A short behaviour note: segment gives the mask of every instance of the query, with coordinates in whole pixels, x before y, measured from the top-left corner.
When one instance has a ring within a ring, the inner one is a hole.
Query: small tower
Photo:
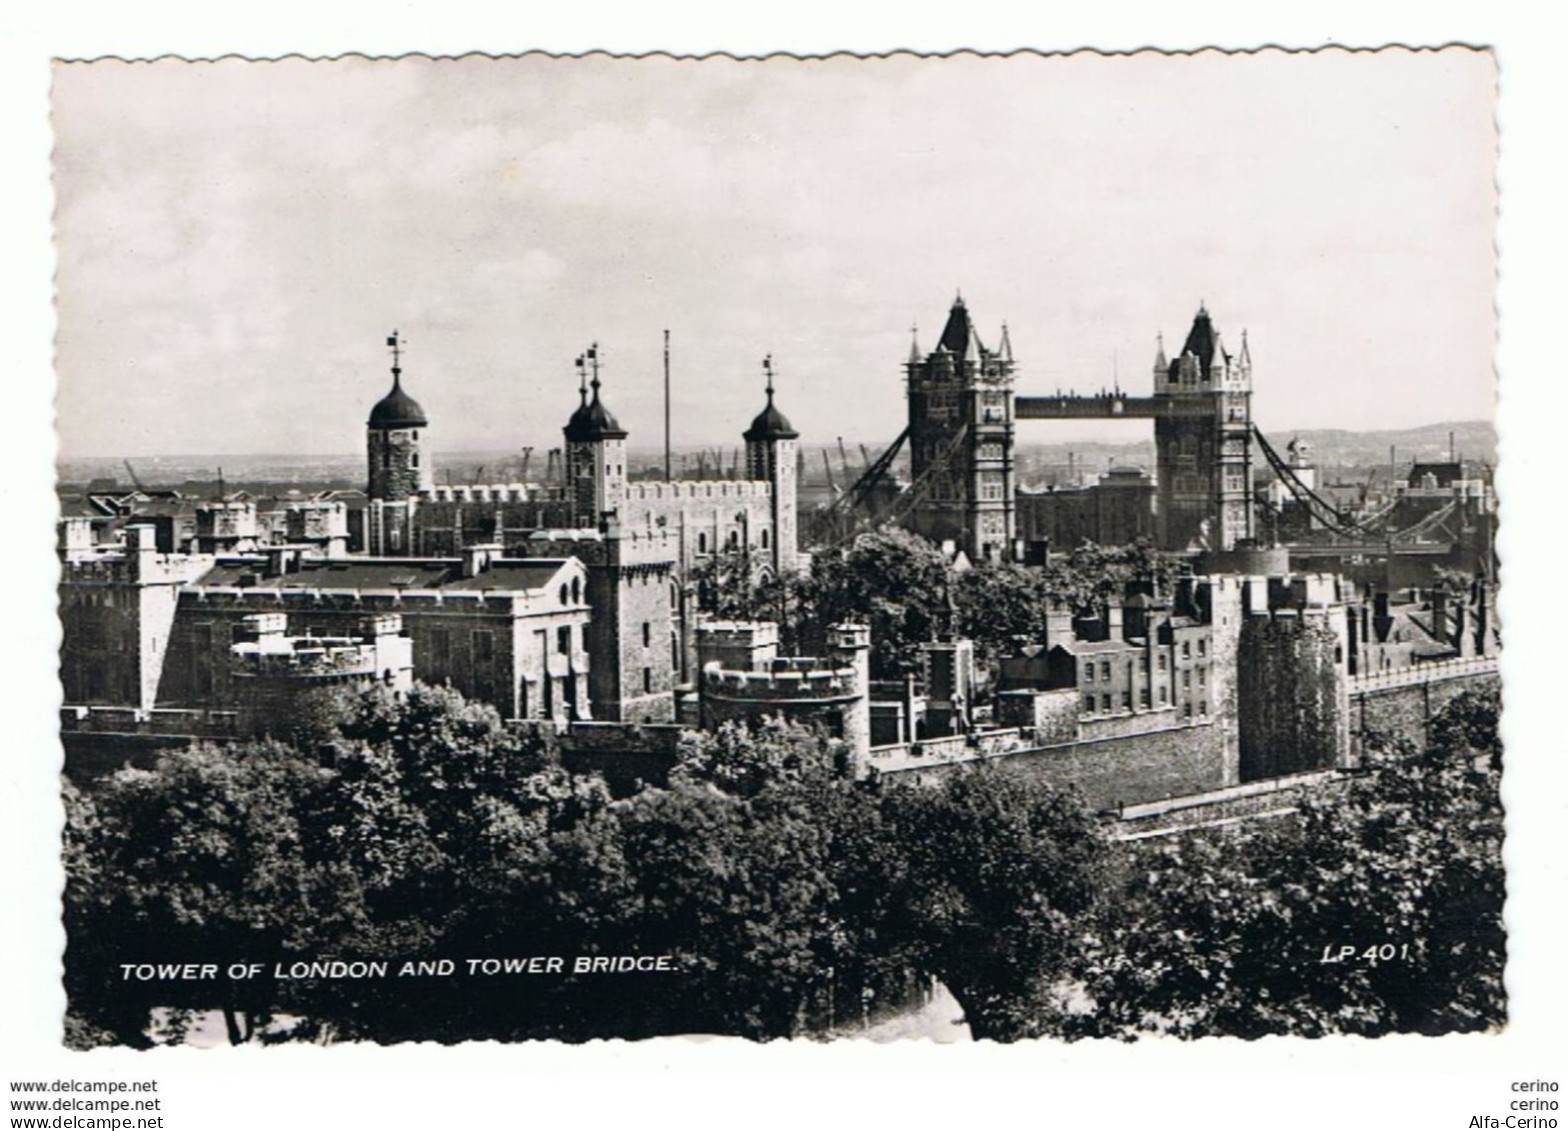
[[[368,471],[368,496],[373,500],[403,501],[430,490],[432,485],[431,467],[421,454],[421,433],[429,424],[422,407],[401,387],[401,339],[395,330],[386,340],[392,351],[393,388],[371,409],[367,423]]]
[[[393,388],[372,408],[367,423],[368,480],[365,537],[368,552],[380,556],[400,556],[414,551],[414,514],[420,496],[432,490],[432,468],[422,452],[422,434],[429,424],[422,407],[401,388],[401,340],[396,330],[386,341],[392,351]]]
[[[565,473],[567,486],[575,505],[576,526],[596,528],[609,512],[619,512],[625,492],[625,441],[628,434],[601,401],[598,346],[596,342],[575,361],[580,383],[580,404],[563,429],[566,444]]]
[[[769,544],[771,564],[776,577],[797,569],[796,507],[797,503],[797,433],[774,403],[774,376],[771,354],[762,361],[766,379],[767,403],[743,435],[746,446],[747,474],[750,480],[768,482],[771,488],[770,511],[772,533]]]

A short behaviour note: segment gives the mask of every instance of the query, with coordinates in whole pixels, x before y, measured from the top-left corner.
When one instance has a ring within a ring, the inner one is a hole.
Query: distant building
[[[1156,534],[1155,483],[1140,467],[1115,468],[1100,476],[1097,483],[1083,487],[1054,487],[1043,491],[1020,489],[1017,496],[1018,537],[1026,543],[1044,543],[1056,548],[1071,549],[1087,541],[1101,545],[1125,545],[1140,540],[1153,540]]]

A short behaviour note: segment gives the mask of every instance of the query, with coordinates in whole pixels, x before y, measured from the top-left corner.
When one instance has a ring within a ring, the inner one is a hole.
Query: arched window
[[[568,604],[569,590],[567,584],[562,584],[559,590],[559,602],[564,605]]]
[[[581,588],[579,579],[574,578],[571,584],[571,597],[573,605],[579,603],[581,598]]]
[[[698,537],[698,542],[697,547],[698,553],[707,553],[707,537],[705,532],[699,532]]]
[[[765,550],[770,548],[770,532],[765,526],[760,533],[760,542],[761,548]]]

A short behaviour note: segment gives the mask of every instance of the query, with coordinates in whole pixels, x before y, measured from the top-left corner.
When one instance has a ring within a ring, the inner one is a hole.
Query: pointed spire
[[[1154,367],[1157,374],[1163,374],[1169,369],[1169,364],[1165,350],[1163,338],[1163,332],[1157,332],[1157,354]]]
[[[998,356],[1004,361],[1010,362],[1013,360],[1008,327],[1007,323],[1004,321],[1001,328],[1001,336],[998,348]]]
[[[911,346],[908,360],[910,364],[918,364],[921,359],[918,343],[918,331],[917,326],[911,325]]]
[[[952,310],[965,309],[965,304],[961,293],[961,289],[955,287],[955,298]]]
[[[1250,350],[1248,342],[1248,335],[1247,331],[1244,327],[1241,333],[1241,344],[1239,357],[1239,361],[1244,365],[1250,365]]]
[[[580,408],[586,408],[588,391],[586,369],[586,354],[579,354],[575,360],[575,366],[578,372],[579,380]]]
[[[764,357],[762,364],[766,379],[765,389],[769,406],[773,405],[774,391],[774,378],[771,352]]]

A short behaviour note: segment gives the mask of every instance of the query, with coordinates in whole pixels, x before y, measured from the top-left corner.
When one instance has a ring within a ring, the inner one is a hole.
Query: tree
[[[780,625],[781,641],[786,648],[800,650],[805,639],[812,637],[816,621],[811,584],[795,572],[777,575],[763,568],[760,558],[748,552],[743,554],[716,554],[700,560],[689,575],[700,608],[720,619],[773,621]]]
[[[990,667],[1003,657],[1014,654],[1019,642],[1042,642],[1046,635],[1046,613],[1053,599],[1046,573],[1042,570],[1011,563],[985,562],[957,576],[954,581],[954,601],[958,613],[957,628],[961,634],[975,641],[982,662]]]
[[[1106,848],[1102,833],[1077,799],[1042,782],[992,766],[953,771],[934,787],[906,786],[887,790],[883,813],[907,861],[896,911],[901,941],[924,971],[942,980],[962,1005],[976,1037],[1006,1040],[1038,1035],[1073,940],[1094,906],[1105,868]]]
[[[724,792],[748,798],[767,788],[798,782],[825,782],[843,769],[842,761],[831,742],[817,729],[780,718],[767,719],[755,731],[739,722],[726,722],[713,732],[688,731],[682,736],[677,763],[672,772],[672,782],[709,783]]]
[[[871,671],[874,678],[893,679],[918,668],[921,644],[933,639],[947,618],[950,571],[939,549],[928,541],[901,528],[889,526],[859,536],[844,549],[815,557],[809,588],[815,623],[822,628],[842,620],[867,623],[871,630]]]
[[[152,1006],[165,1005],[222,1009],[232,1042],[246,1041],[276,1005],[272,988],[223,979],[190,983],[146,983],[123,977],[122,962],[213,963],[268,961],[286,952],[328,950],[361,912],[342,863],[318,851],[329,773],[280,743],[260,742],[224,748],[200,744],[161,755],[151,770],[124,769],[109,777],[89,796],[71,786],[66,793],[66,980],[71,1006],[84,1033],[94,1027],[124,1043],[142,1046]]]
[[[1175,581],[1176,569],[1173,558],[1157,550],[1144,539],[1122,546],[1103,546],[1085,541],[1062,558],[1049,563],[1044,570],[1046,591],[1054,598],[1079,611],[1087,611],[1108,599],[1119,599],[1130,585],[1137,585],[1152,591],[1166,592]]]
[[[1371,770],[1338,793],[1304,799],[1297,820],[1247,824],[1132,849],[1127,855],[1120,896],[1075,959],[1073,971],[1090,1007],[1057,1012],[1051,1028],[1068,1035],[1128,1036],[1154,1031],[1185,1036],[1416,1032],[1432,1034],[1492,1028],[1505,1018],[1502,825],[1496,762],[1477,763],[1472,750],[1495,747],[1495,738],[1468,726],[1486,713],[1473,700],[1457,701],[1433,726],[1438,739],[1424,754],[1396,748],[1372,754]]]

